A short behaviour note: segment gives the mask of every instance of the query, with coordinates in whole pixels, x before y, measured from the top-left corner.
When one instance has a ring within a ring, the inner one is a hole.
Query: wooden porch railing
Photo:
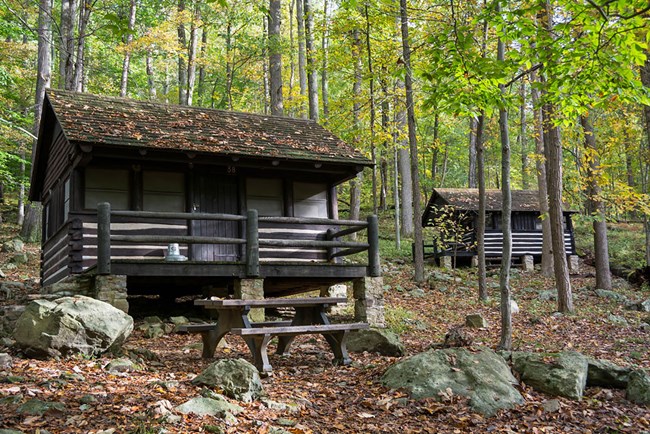
[[[327,250],[329,260],[362,252],[368,250],[368,271],[370,276],[376,277],[380,276],[378,220],[376,216],[368,216],[367,221],[347,220],[339,220],[318,218],[258,217],[257,210],[249,210],[246,216],[225,214],[129,211],[112,211],[109,203],[100,203],[97,207],[97,274],[111,274],[111,242],[134,243],[157,243],[166,244],[170,243],[197,244],[226,244],[245,245],[245,257],[246,273],[248,277],[258,277],[260,273],[260,247],[295,248],[322,248]],[[229,221],[241,221],[246,223],[245,238],[214,237],[185,235],[119,235],[111,234],[111,217],[123,217],[161,219]],[[334,226],[340,229],[329,229],[324,240],[274,239],[260,238],[259,222],[287,225],[317,225]],[[362,231],[367,228],[367,242],[343,241],[339,237]]]

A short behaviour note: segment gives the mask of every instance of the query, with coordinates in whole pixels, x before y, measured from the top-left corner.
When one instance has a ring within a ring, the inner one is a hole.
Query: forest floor
[[[298,337],[292,354],[285,357],[270,355],[274,374],[263,379],[264,389],[272,401],[298,403],[301,409],[295,413],[270,409],[260,402],[237,403],[245,408],[232,426],[212,417],[184,416],[178,424],[167,423],[153,410],[165,399],[175,406],[199,395],[200,389],[189,381],[215,360],[202,360],[198,335],[171,334],[147,340],[137,326],[156,306],[148,301],[148,312],[135,310],[136,329],[124,346],[128,349],[145,349],[155,353],[156,359],[142,362],[140,371],[112,374],[102,369],[113,357],[75,357],[58,360],[27,359],[0,344],[0,351],[14,355],[13,367],[0,374],[0,428],[10,428],[29,433],[95,433],[113,428],[115,433],[162,433],[219,432],[217,426],[229,433],[249,432],[258,433],[278,432],[278,427],[292,433],[368,432],[405,433],[525,432],[540,433],[637,433],[650,431],[650,408],[633,404],[624,399],[624,391],[588,388],[581,402],[561,398],[559,411],[545,412],[542,404],[552,398],[521,384],[524,405],[489,418],[472,413],[462,398],[455,396],[446,397],[444,402],[404,399],[406,394],[381,386],[380,379],[385,370],[400,359],[364,353],[351,355],[354,361],[350,366],[334,366],[330,363],[331,353],[322,339],[306,336]],[[513,349],[531,351],[557,351],[569,349],[626,366],[650,367],[650,331],[643,324],[649,314],[626,310],[620,302],[596,296],[592,269],[583,266],[582,274],[572,278],[576,311],[572,316],[555,314],[555,301],[545,301],[539,295],[554,288],[552,281],[533,273],[514,272],[511,283],[514,298],[521,311],[513,317]],[[437,280],[415,292],[411,265],[399,261],[384,261],[387,317],[390,328],[399,333],[409,355],[417,354],[442,341],[447,330],[463,323],[467,314],[480,313],[489,320],[489,328],[470,330],[475,346],[482,345],[495,348],[499,340],[498,276],[489,275],[491,299],[485,303],[477,301],[476,278],[472,269],[438,270],[445,280]],[[30,264],[5,272],[7,280],[34,282],[38,275],[35,246],[28,246],[35,256]],[[18,406],[32,398],[63,404],[41,416],[18,414]],[[227,336],[227,348],[217,350],[216,358],[251,358],[247,348],[239,337]],[[617,279],[617,291],[632,301],[650,297],[648,290],[630,286]],[[621,325],[612,315],[625,318],[628,325]],[[0,304],[16,303],[10,300],[0,300]],[[134,299],[133,309],[142,309]],[[0,253],[0,265],[7,259]],[[170,313],[158,312],[163,319]]]

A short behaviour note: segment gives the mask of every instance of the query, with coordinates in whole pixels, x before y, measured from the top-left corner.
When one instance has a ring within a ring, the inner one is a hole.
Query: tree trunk
[[[499,348],[505,350],[511,350],[512,344],[511,292],[510,287],[510,272],[512,252],[512,229],[511,218],[512,204],[510,178],[511,165],[510,161],[511,157],[507,110],[502,104],[499,109],[499,126],[501,143],[502,191],[502,223],[503,241],[500,280],[500,300],[501,328]],[[497,59],[500,63],[505,61],[505,43],[499,37],[497,47]],[[499,85],[501,95],[505,100],[506,92],[505,85]],[[497,3],[497,14],[501,8]]]
[[[323,24],[322,47],[322,60],[321,83],[321,88],[323,112],[323,117],[326,125],[329,114],[329,93],[328,74],[329,50],[329,29],[328,6],[328,0],[324,0],[323,5]]]
[[[479,196],[479,207],[477,219],[477,249],[478,271],[478,279],[479,299],[485,302],[488,298],[488,293],[486,277],[485,240],[486,214],[486,193],[485,170],[485,161],[484,132],[485,116],[482,110],[477,120],[476,137],[475,143],[476,147],[477,173],[477,180]]]
[[[609,258],[607,228],[605,206],[600,185],[602,170],[600,163],[599,152],[597,147],[593,125],[588,115],[581,115],[580,120],[584,133],[585,145],[585,153],[588,160],[586,171],[588,186],[588,208],[593,218],[594,246],[596,281],[596,289],[612,290],[612,285]]]
[[[536,148],[536,169],[537,175],[538,197],[540,208],[540,217],[542,229],[543,243],[542,247],[541,270],[542,275],[549,278],[554,276],[553,257],[551,238],[551,230],[549,216],[547,187],[545,157],[544,154],[544,133],[542,108],[540,106],[540,91],[535,87],[531,85],[531,97],[534,116],[533,121],[535,133],[534,136]],[[537,73],[531,74],[531,83],[538,80]]]
[[[190,30],[190,38],[188,52],[187,90],[186,93],[187,105],[192,105],[193,101],[193,97],[196,79],[196,56],[198,44],[198,34],[201,17],[200,2],[196,2],[195,8]]]
[[[199,66],[198,83],[197,93],[198,99],[198,105],[203,107],[205,100],[205,90],[206,74],[205,65],[207,44],[208,30],[207,26],[204,25],[202,29],[201,41],[200,56],[201,61]]]
[[[94,3],[89,0],[81,0],[81,6],[79,16],[76,63],[74,73],[73,85],[71,89],[75,90],[79,92],[83,91],[85,60],[86,31],[92,9]]]
[[[51,49],[52,31],[51,27],[52,5],[51,0],[40,0],[39,6],[38,27],[38,49],[35,106],[33,133],[35,137],[39,135],[42,108],[45,94],[45,89],[50,86],[51,74]],[[24,221],[20,233],[21,237],[28,242],[32,242],[38,239],[41,232],[41,208],[40,203],[36,202],[27,205]],[[34,159],[35,143],[32,149],[32,164]]]
[[[360,117],[361,107],[360,102],[362,79],[362,66],[360,61],[361,53],[361,43],[359,30],[356,27],[353,31],[353,40],[352,53],[355,60],[354,67],[354,73],[353,94],[354,98],[353,107],[354,139],[354,144],[359,147],[361,130]],[[362,173],[359,173],[356,179],[350,181],[350,219],[357,220],[360,214],[362,179]],[[356,233],[351,235],[351,239],[356,239]]]
[[[521,102],[519,110],[520,123],[520,127],[518,139],[521,152],[521,165],[522,187],[525,190],[529,189],[528,168],[528,156],[526,138],[526,128],[525,95],[526,85],[522,80],[520,87],[520,94]]]
[[[177,29],[177,36],[181,52],[179,53],[178,60],[178,80],[179,102],[180,105],[187,105],[187,92],[186,88],[187,84],[187,66],[185,58],[185,54],[187,51],[187,40],[185,26],[182,19],[179,22]],[[178,0],[178,10],[179,14],[185,11],[185,0]]]
[[[558,294],[558,310],[563,313],[574,311],[572,296],[572,292],[568,269],[564,238],[562,191],[562,148],[559,128],[555,124],[556,117],[554,104],[546,103],[543,107],[543,117],[547,183],[549,206],[549,213],[555,277]],[[543,8],[542,13],[546,30],[552,33],[553,25],[551,16],[552,10],[549,0],[542,0]]]
[[[476,143],[476,139],[477,119],[473,117],[470,120],[469,130],[470,128],[469,137],[469,152],[468,175],[468,188],[477,188],[476,169],[477,162],[476,159],[477,157],[476,152],[477,148]]]
[[[58,87],[66,90],[70,90],[74,89],[74,27],[74,18],[76,15],[76,0],[61,0],[60,32],[59,63],[59,78]]]
[[[414,211],[414,242],[415,246],[414,263],[415,273],[414,277],[416,283],[420,283],[424,282],[423,242],[422,227],[420,220],[422,214],[421,210],[419,172],[417,143],[415,125],[415,119],[411,65],[410,60],[410,52],[408,26],[408,21],[407,4],[406,0],[400,0],[400,9],[401,25],[403,57],[405,70],[405,83],[407,118],[409,143],[411,164],[411,173],[413,188],[413,194],[412,198]]]
[[[383,148],[381,162],[381,179],[380,202],[380,209],[385,212],[388,208],[388,187],[389,183],[388,164],[385,154],[389,148],[389,144],[387,139],[384,139],[383,144]],[[389,99],[387,83],[385,79],[381,79],[382,95],[383,95],[380,108],[381,110],[381,125],[383,137],[389,137],[389,125],[390,121],[389,104]]]
[[[361,193],[362,189],[363,181],[363,172],[359,172],[354,179],[350,180],[350,201],[349,220],[359,220],[360,216]],[[356,234],[352,234],[351,238],[356,240]]]
[[[305,39],[305,17],[303,0],[296,0],[296,13],[297,27],[298,49],[298,61],[299,83],[301,100],[300,98],[300,117],[306,119],[308,116],[306,103],[308,86],[307,81],[307,75]]]
[[[368,64],[370,99],[370,133],[371,159],[373,163],[372,170],[372,187],[373,209],[373,214],[377,214],[378,210],[377,191],[377,171],[376,166],[377,164],[374,127],[376,115],[375,105],[374,82],[374,75],[372,54],[370,38],[371,38],[371,30],[368,9],[368,5],[365,4],[364,8],[366,23],[366,48]]]
[[[270,0],[269,5],[268,28],[269,51],[270,101],[271,115],[283,116],[283,109],[282,80],[281,36],[281,0]]]
[[[232,23],[229,19],[226,26],[225,42],[226,48],[226,79],[224,96],[225,96],[227,102],[227,106],[228,110],[233,110],[232,88],[233,80],[232,49]]]
[[[649,155],[650,151],[650,105],[643,105],[643,120],[646,137],[646,143],[645,156]],[[650,89],[650,50],[645,50],[646,58],[645,64],[640,69],[640,76],[642,84],[646,89]],[[646,266],[650,266],[650,220],[647,215],[644,215],[644,229],[646,241],[645,246],[645,250]],[[646,175],[644,181],[643,179],[644,194],[648,194],[648,183],[647,174],[649,164],[646,157],[641,159],[641,160],[645,166]]]
[[[397,146],[394,147],[393,164],[394,168],[393,185],[393,197],[395,206],[394,215],[395,227],[395,231],[396,249],[399,250],[401,249],[401,240],[400,227],[402,226],[400,220],[401,211],[400,202],[398,180],[399,175],[398,158],[398,151]]]
[[[309,114],[309,118],[317,122],[319,118],[318,89],[318,81],[316,67],[316,62],[314,46],[314,13],[312,5],[312,0],[304,0],[305,24],[306,53],[307,61],[308,98]]]
[[[124,41],[127,47],[124,55],[121,79],[120,92],[120,96],[123,97],[127,96],[128,79],[130,64],[131,53],[129,45],[133,39],[133,31],[135,27],[136,13],[136,0],[130,0],[130,6],[129,19],[128,26],[129,32],[126,36]]]
[[[154,76],[154,71],[152,51],[151,49],[148,49],[146,55],[146,70],[148,89],[148,95],[150,100],[156,100],[156,90]]]
[[[262,62],[263,72],[263,90],[264,114],[268,114],[270,110],[269,104],[270,96],[270,89],[268,63],[266,62]],[[262,24],[263,28],[263,32],[267,43],[266,45],[268,48],[268,19],[264,19]]]
[[[20,181],[19,188],[18,203],[17,224],[22,226],[24,222],[25,214],[25,186],[26,180],[25,173],[26,167],[25,162],[26,154],[23,145],[21,145],[19,153],[20,161]],[[0,203],[4,203],[3,197],[0,197]]]

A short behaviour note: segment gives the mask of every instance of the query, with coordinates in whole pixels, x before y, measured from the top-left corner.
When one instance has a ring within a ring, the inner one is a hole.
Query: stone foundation
[[[53,295],[59,297],[82,295],[97,299],[106,302],[127,313],[129,308],[127,296],[126,276],[118,275],[92,275],[84,274],[82,275],[72,275],[67,277],[61,281],[54,284],[43,287],[41,291],[42,295]]]
[[[531,272],[534,271],[534,257],[531,255],[525,255],[522,257],[522,261],[523,271],[527,272]]]
[[[353,282],[353,294],[355,301],[355,320],[368,323],[372,327],[384,328],[386,325],[384,311],[384,300],[383,277],[364,277]]]
[[[347,298],[347,284],[338,284],[328,287],[322,288],[320,291],[320,297],[343,297]],[[333,314],[339,314],[343,313],[345,309],[345,305],[336,305],[330,307],[328,311]]]
[[[234,298],[248,300],[264,299],[263,279],[236,279],[234,286]],[[250,320],[254,322],[263,322],[265,319],[264,309],[260,308],[255,308],[250,310],[248,315]]]
[[[451,270],[452,268],[452,257],[450,256],[441,256],[440,259],[440,266],[441,268]]]
[[[579,266],[579,257],[576,255],[569,255],[568,258],[568,263],[569,273],[572,274],[578,274],[580,273]]]

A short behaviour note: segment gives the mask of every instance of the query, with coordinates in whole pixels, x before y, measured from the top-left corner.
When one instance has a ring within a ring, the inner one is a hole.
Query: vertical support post
[[[379,240],[378,219],[376,215],[367,216],[368,228],[368,242],[369,246],[368,253],[368,264],[369,272],[371,277],[377,277],[381,276],[380,260],[379,255]]]
[[[247,236],[246,238],[247,242],[246,246],[247,276],[250,277],[258,277],[260,273],[259,266],[259,241],[258,218],[258,214],[257,210],[253,209],[247,211],[247,221],[246,230]]]
[[[111,212],[110,203],[104,202],[97,205],[97,214],[98,218],[97,231],[97,274],[102,275],[109,275],[111,272],[111,256],[110,233],[110,214]]]

